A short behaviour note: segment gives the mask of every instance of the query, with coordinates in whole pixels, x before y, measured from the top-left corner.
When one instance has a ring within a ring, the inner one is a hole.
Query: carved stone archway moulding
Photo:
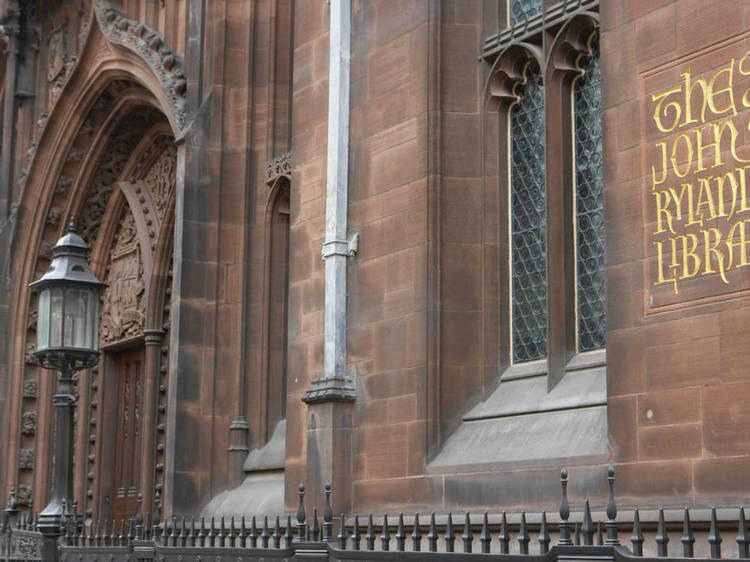
[[[153,72],[159,79],[168,98],[177,124],[178,133],[183,132],[186,122],[185,97],[187,86],[182,57],[170,49],[157,32],[144,24],[130,19],[113,8],[108,0],[96,0],[94,5],[97,20],[101,29],[110,42],[120,45],[136,53],[149,65]]]
[[[32,490],[35,503],[42,501],[47,484],[45,477],[33,471],[28,460],[32,456],[41,467],[49,464],[50,452],[41,450],[39,435],[49,431],[51,420],[39,407],[47,398],[50,385],[41,385],[38,370],[32,363],[36,328],[30,311],[36,307],[26,285],[47,268],[49,251],[70,216],[77,216],[86,208],[85,230],[89,240],[98,239],[101,221],[112,191],[112,181],[123,173],[128,155],[134,154],[141,138],[165,117],[160,138],[166,136],[171,143],[183,133],[186,121],[184,96],[186,87],[181,58],[166,47],[155,31],[123,16],[104,1],[96,1],[79,33],[78,52],[67,52],[62,57],[57,46],[54,50],[54,81],[48,100],[49,106],[41,111],[27,155],[27,166],[20,165],[16,182],[20,192],[20,204],[14,214],[18,220],[11,266],[18,281],[13,290],[13,326],[27,326],[14,340],[11,380],[10,420],[16,420],[18,430],[10,439],[6,474],[17,484]],[[159,225],[173,210],[174,192],[152,196],[151,219],[144,230],[150,251],[163,257],[168,262],[159,266],[163,272],[170,272],[169,252],[154,252],[155,240],[161,240]],[[144,158],[122,177],[125,183],[144,182],[144,175],[154,163]],[[34,433],[20,432],[20,419],[31,419],[33,413],[38,428]],[[169,312],[166,304],[163,311],[153,314],[160,331]],[[127,156],[99,166],[101,157],[119,154]],[[30,385],[41,388],[39,394],[27,395],[23,390]],[[135,202],[139,201],[138,185],[128,187]],[[82,429],[93,436],[96,427]],[[174,224],[171,214],[167,224]]]

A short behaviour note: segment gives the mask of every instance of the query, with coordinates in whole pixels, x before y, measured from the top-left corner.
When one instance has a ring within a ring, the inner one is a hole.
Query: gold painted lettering
[[[697,209],[694,205],[693,191],[691,183],[682,184],[683,188],[687,190],[688,200],[687,199],[688,215],[688,221],[685,226],[690,226],[696,224],[702,226],[703,224],[703,220],[699,215],[701,214],[699,212],[697,219],[695,212]]]
[[[734,172],[730,171],[716,177],[718,204],[718,216],[726,216],[728,220],[734,215],[737,197],[737,194],[739,183],[735,177]],[[726,179],[728,179],[731,187],[731,193],[732,199],[731,208],[728,215],[725,208],[726,199],[724,191],[724,187]]]
[[[663,141],[656,144],[657,147],[661,145],[661,155],[662,171],[661,178],[657,180],[656,168],[652,165],[651,169],[652,171],[652,190],[659,184],[665,182],[667,175],[667,154],[666,141]]]
[[[739,173],[740,181],[739,191],[740,193],[740,207],[737,213],[743,212],[750,211],[750,205],[748,204],[747,191],[746,171],[750,166],[750,165],[742,167],[735,169]]]
[[[727,271],[734,265],[734,249],[739,247],[740,253],[740,257],[739,264],[735,266],[735,269],[741,267],[749,265],[747,259],[747,245],[745,223],[749,219],[743,219],[735,223],[730,230],[726,240],[726,244],[728,249],[728,258]],[[735,243],[735,231],[738,230],[739,236],[739,241]]]
[[[680,126],[684,126],[691,123],[696,123],[698,120],[692,117],[692,98],[693,90],[699,86],[702,92],[701,117],[701,122],[705,122],[705,112],[707,104],[707,85],[705,79],[701,77],[691,84],[691,71],[689,67],[687,71],[682,73],[681,76],[684,80],[685,94],[685,117]]]
[[[699,272],[701,264],[701,260],[696,251],[698,240],[697,234],[692,233],[687,233],[680,236],[682,243],[682,272],[681,279],[690,278],[694,277]],[[692,261],[693,266],[691,270],[689,263]],[[690,246],[688,249],[688,238],[690,241]]]
[[[713,75],[708,84],[707,93],[707,102],[708,106],[715,115],[720,115],[731,110],[733,116],[737,114],[734,100],[733,89],[733,72],[735,59],[733,57],[726,67],[720,69]],[[723,94],[728,94],[728,104],[723,108],[718,108],[716,102],[716,97]],[[724,73],[728,74],[726,86],[720,89],[715,89],[717,79]]]
[[[672,167],[675,173],[679,177],[685,177],[690,171],[692,165],[693,149],[691,141],[687,133],[680,133],[675,140],[672,147],[671,160]],[[678,169],[678,143],[680,139],[684,139],[687,147],[686,166],[683,173]]]
[[[742,76],[746,76],[750,75],[750,69],[745,70],[743,67],[745,62],[750,55],[750,50],[743,55],[738,64],[738,68],[739,72]],[[750,88],[744,92],[742,99],[742,103],[745,108],[750,107]]]
[[[713,124],[715,138],[720,139],[723,134],[724,129],[728,127],[731,133],[730,146],[731,154],[735,161],[741,163],[750,162],[750,159],[744,159],[738,156],[736,152],[736,141],[739,133],[731,118],[727,118],[717,123]]]
[[[716,228],[712,227],[703,230],[705,254],[704,259],[704,270],[702,275],[716,272],[712,266],[712,256],[715,256],[722,281],[727,284],[729,283],[725,275],[724,260],[724,255],[717,247],[721,241],[721,231]],[[713,244],[710,240],[713,233],[714,239]]]
[[[662,132],[670,132],[677,126],[682,112],[680,105],[677,101],[673,100],[667,103],[662,109],[662,105],[666,99],[673,94],[680,92],[682,86],[677,86],[652,95],[652,101],[656,103],[653,116],[654,121],[658,129]],[[665,126],[662,122],[662,112],[666,119],[670,110],[674,110],[674,119],[671,125]]]
[[[703,162],[703,151],[709,148],[714,148],[713,165],[710,167],[716,167],[722,165],[721,153],[720,146],[721,132],[717,135],[717,129],[715,125],[711,128],[714,134],[714,141],[709,143],[703,143],[703,128],[709,128],[707,127],[699,128],[695,130],[696,138],[696,148],[698,164],[696,172],[702,171],[706,169]]]
[[[669,191],[665,190],[655,191],[657,214],[657,229],[654,234],[656,234],[666,231],[662,222],[662,216],[665,216],[667,228],[673,233],[675,233],[672,223],[673,215],[669,209],[670,199]]]
[[[657,260],[658,264],[657,267],[658,270],[656,283],[653,285],[657,285],[668,282],[672,282],[674,287],[675,294],[679,293],[678,292],[676,276],[674,274],[670,277],[666,277],[664,274],[664,264],[663,245],[664,239],[655,241],[655,245],[657,246]],[[674,247],[674,238],[671,238],[672,244]],[[673,262],[674,260],[674,251],[673,253]]]
[[[712,220],[717,217],[716,208],[711,191],[710,184],[711,176],[705,178],[701,178],[698,180],[700,185],[699,191],[698,202],[696,208],[696,214],[703,219],[704,217],[702,209],[704,206],[708,207],[708,211],[709,217],[705,218],[705,220]]]
[[[682,189],[680,190],[679,195],[674,187],[669,187],[669,191],[671,196],[675,203],[675,213],[677,220],[682,220],[682,199],[684,195],[686,188],[686,184],[682,184]]]

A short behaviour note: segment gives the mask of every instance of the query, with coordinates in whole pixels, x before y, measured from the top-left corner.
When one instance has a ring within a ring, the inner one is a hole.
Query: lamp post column
[[[74,393],[73,368],[67,367],[58,372],[57,391],[53,399],[55,410],[55,450],[52,499],[40,514],[37,528],[44,536],[43,562],[52,562],[57,560],[58,539],[62,535],[65,511],[71,509],[73,497],[73,462],[74,446],[73,437],[74,409],[77,398]]]

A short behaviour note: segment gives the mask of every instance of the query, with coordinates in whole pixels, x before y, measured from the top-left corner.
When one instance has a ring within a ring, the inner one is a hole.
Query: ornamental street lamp
[[[106,285],[95,278],[88,264],[88,247],[71,222],[68,231],[52,249],[53,260],[47,272],[30,286],[38,295],[37,345],[35,355],[43,368],[58,370],[57,392],[54,397],[56,432],[52,499],[39,516],[38,528],[45,537],[45,561],[56,558],[56,540],[62,533],[66,507],[72,506],[73,494],[73,420],[76,398],[73,378],[76,371],[94,366],[99,360],[99,297]]]

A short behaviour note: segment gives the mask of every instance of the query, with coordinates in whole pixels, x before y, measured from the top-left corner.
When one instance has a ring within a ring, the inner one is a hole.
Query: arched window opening
[[[269,294],[269,319],[268,368],[267,438],[270,438],[278,423],[285,419],[286,401],[286,362],[288,291],[289,233],[289,195],[287,186],[282,186],[274,204],[270,216],[270,227]]]
[[[544,358],[547,353],[546,222],[544,149],[544,91],[538,71],[527,68],[525,82],[517,87],[518,101],[511,110],[510,121],[511,164],[510,169],[511,182],[510,197],[512,296],[512,355],[514,364]]]
[[[591,53],[578,63],[584,72],[574,83],[574,134],[576,199],[577,281],[577,307],[578,351],[587,351],[604,348],[606,344],[607,321],[606,316],[605,228],[604,221],[601,104],[601,84],[598,41],[591,44]]]

